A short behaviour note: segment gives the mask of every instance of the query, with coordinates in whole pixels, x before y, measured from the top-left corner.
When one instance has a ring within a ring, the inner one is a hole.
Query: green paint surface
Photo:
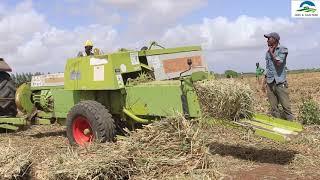
[[[14,118],[2,117],[4,118],[0,118],[0,124],[5,124],[20,125],[26,125],[27,123],[26,119],[24,118]]]
[[[30,84],[25,83],[20,86],[19,87],[16,91],[16,99],[19,99],[19,109],[23,112],[29,114],[33,111],[34,107],[34,105],[31,101],[31,94],[32,92],[30,88]]]
[[[170,116],[175,115],[182,112],[181,97],[181,90],[179,85],[175,85],[171,84],[171,85],[152,83],[144,84],[126,88],[126,109],[131,110],[129,111],[136,115],[159,116]]]
[[[239,125],[247,127],[252,128],[257,135],[278,141],[283,142],[299,134],[303,129],[302,125],[300,123],[294,122],[289,121],[277,118],[275,118],[260,114],[255,114],[252,119],[243,119],[239,121]]]
[[[7,129],[15,131],[19,129],[19,127],[8,124],[0,124],[0,128],[5,129]]]
[[[74,105],[80,101],[80,95],[79,91],[69,91],[62,89],[52,89],[52,94],[54,101],[54,114],[56,118],[66,118],[67,115],[70,110]]]
[[[303,126],[300,123],[296,122],[289,121],[277,118],[276,118],[261,114],[255,114],[253,118],[254,119],[263,123],[269,124],[273,126],[290,130],[294,131],[299,132],[303,130]]]
[[[184,91],[187,96],[187,100],[190,116],[191,117],[198,117],[201,115],[200,106],[197,97],[191,84],[186,85],[182,89],[180,81],[170,80],[172,81],[154,81],[149,83],[145,83],[138,85],[126,88],[126,109],[130,110],[133,114],[137,115],[156,116],[167,116],[182,115],[183,113],[181,97]]]

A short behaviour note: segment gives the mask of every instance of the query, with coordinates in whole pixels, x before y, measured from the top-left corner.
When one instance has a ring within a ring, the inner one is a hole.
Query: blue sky
[[[107,52],[111,52],[121,47],[127,47],[137,49],[153,40],[160,42],[167,47],[187,45],[201,45],[204,50],[204,55],[211,70],[219,72],[229,69],[243,72],[254,71],[254,65],[258,60],[262,65],[266,47],[266,43],[263,34],[272,31],[278,31],[282,38],[282,44],[289,48],[288,65],[289,69],[319,67],[318,58],[318,52],[320,36],[320,19],[291,19],[291,0],[265,0],[255,1],[251,0],[235,1],[211,0],[190,0],[186,1],[178,0],[95,0],[88,1],[80,0],[1,0],[0,5],[2,13],[0,11],[0,37],[2,41],[0,45],[0,52],[7,61],[15,66],[15,71],[34,71],[35,67],[49,71],[63,71],[65,59],[75,55],[82,48],[83,40],[92,39],[97,46]]]

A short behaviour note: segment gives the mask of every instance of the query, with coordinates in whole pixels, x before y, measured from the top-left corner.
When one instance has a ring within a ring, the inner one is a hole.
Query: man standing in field
[[[286,73],[285,69],[286,65],[286,59],[288,54],[288,50],[285,46],[280,46],[279,42],[280,38],[279,33],[274,32],[267,34],[263,36],[268,39],[267,42],[269,48],[266,54],[266,73],[264,81],[264,84],[266,84],[267,92],[268,99],[271,106],[271,115],[278,118],[282,117],[288,120],[293,120],[294,118],[292,113],[291,108],[288,91],[288,85],[286,77]],[[281,104],[283,110],[283,116],[281,116],[282,113],[280,113],[279,104]]]

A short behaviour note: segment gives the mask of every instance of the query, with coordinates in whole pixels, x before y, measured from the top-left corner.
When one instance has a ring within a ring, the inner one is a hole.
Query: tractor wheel
[[[67,123],[66,121],[67,129],[67,137],[71,145],[79,145],[83,146],[87,143],[94,142],[92,141],[100,142],[113,141],[115,137],[115,123],[112,116],[106,108],[101,104],[95,101],[83,101],[75,105],[69,112],[67,116]]]
[[[5,116],[16,116],[17,112],[16,104],[15,103],[15,95],[16,89],[15,84],[8,73],[4,72],[0,72],[0,115]]]

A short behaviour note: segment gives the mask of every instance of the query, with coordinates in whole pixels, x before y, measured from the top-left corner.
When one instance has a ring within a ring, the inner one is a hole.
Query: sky
[[[250,0],[234,1],[210,0],[85,0],[0,0],[0,54],[11,66],[14,72],[63,72],[66,60],[76,56],[83,48],[84,42],[88,39],[92,40],[95,46],[107,53],[115,51],[120,48],[139,49],[152,41],[156,41],[164,47],[172,47],[194,45],[201,45],[203,49],[203,54],[210,70],[220,73],[230,69],[240,72],[255,72],[255,63],[259,62],[265,67],[266,40],[262,35],[274,31],[279,33],[281,37],[280,43],[289,49],[287,63],[288,69],[315,68],[320,68],[320,19],[299,19],[291,18],[291,0]]]

